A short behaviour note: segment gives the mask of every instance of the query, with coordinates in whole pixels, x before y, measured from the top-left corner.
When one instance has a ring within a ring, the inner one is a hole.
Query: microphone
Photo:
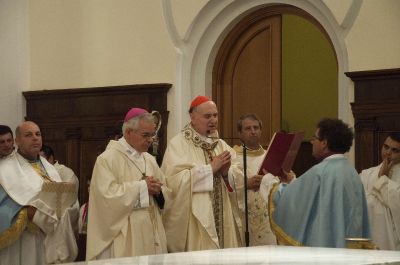
[[[242,138],[234,137],[225,138],[215,137],[210,136],[210,130],[207,130],[206,133],[206,138],[214,139],[216,140],[220,139],[222,140],[226,139],[233,140],[241,140],[244,146],[245,146],[245,144]]]
[[[243,160],[244,180],[244,187],[245,203],[244,201],[245,209],[245,239],[246,247],[250,246],[249,245],[249,239],[248,220],[248,214],[247,195],[247,163],[246,148],[244,140],[242,138],[234,137],[225,138],[215,137],[209,136],[211,130],[207,130],[206,133],[206,138],[214,139],[218,140],[219,139],[233,139],[240,140],[242,141],[243,151]]]

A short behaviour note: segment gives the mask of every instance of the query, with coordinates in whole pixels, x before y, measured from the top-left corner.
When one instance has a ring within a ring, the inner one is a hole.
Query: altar
[[[262,246],[258,247],[236,248],[229,249],[173,253],[160,255],[142,256],[136,257],[73,263],[80,265],[116,265],[129,264],[152,265],[165,265],[188,264],[194,265],[207,264],[220,264],[218,265],[238,264],[322,264],[326,265],[331,264],[400,264],[400,252],[396,251],[371,250],[357,249],[326,248],[304,247],[275,246]]]

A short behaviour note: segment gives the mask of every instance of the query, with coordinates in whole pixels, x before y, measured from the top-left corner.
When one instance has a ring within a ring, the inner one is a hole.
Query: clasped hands
[[[226,150],[214,158],[213,160],[210,164],[212,168],[213,173],[215,173],[219,171],[222,176],[227,176],[228,174],[229,169],[231,165],[231,156],[230,152]]]
[[[149,194],[153,195],[157,195],[160,194],[163,183],[158,179],[153,176],[149,176],[145,178],[145,179],[148,189]]]

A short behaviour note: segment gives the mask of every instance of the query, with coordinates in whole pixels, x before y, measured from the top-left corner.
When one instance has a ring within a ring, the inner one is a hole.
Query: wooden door
[[[219,108],[219,129],[220,137],[237,137],[236,122],[242,115],[250,113],[256,114],[263,122],[264,126],[260,144],[267,147],[274,132],[281,130],[281,14],[272,15],[263,9],[251,14],[238,23],[228,35],[221,46],[216,58],[213,71],[213,99]],[[241,144],[237,141],[227,140],[228,144]]]
[[[281,131],[282,110],[282,88],[281,84],[282,48],[282,14],[291,14],[301,17],[309,21],[323,33],[334,51],[333,45],[327,33],[321,24],[313,17],[305,11],[296,7],[288,5],[274,5],[257,10],[243,18],[227,35],[217,53],[213,68],[212,87],[212,96],[220,111],[219,130],[221,137],[233,137],[238,136],[236,129],[236,121],[242,115],[250,113],[256,114],[263,122],[264,127],[260,143],[266,148],[274,132]]]

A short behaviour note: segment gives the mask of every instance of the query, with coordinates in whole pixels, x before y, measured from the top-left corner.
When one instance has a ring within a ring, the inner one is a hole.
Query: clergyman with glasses
[[[366,199],[362,182],[354,166],[349,163],[343,154],[349,151],[353,141],[354,135],[350,127],[339,119],[324,118],[317,125],[317,130],[311,139],[312,149],[312,154],[317,160],[318,164],[314,166],[297,179],[287,172],[285,177],[280,180],[269,174],[264,177],[260,186],[260,194],[268,203],[271,228],[277,238],[279,244],[297,246],[326,247],[347,248],[346,238],[370,238],[371,234]]]
[[[164,203],[168,196],[169,191],[165,184],[164,176],[157,164],[155,159],[151,154],[147,153],[148,149],[152,144],[155,131],[153,116],[144,109],[133,108],[127,113],[122,126],[123,137],[118,140],[111,140],[106,149],[97,159],[93,171],[91,183],[89,215],[87,235],[87,249],[86,260],[92,260],[127,257],[167,253],[166,239],[161,214],[164,207]]]

